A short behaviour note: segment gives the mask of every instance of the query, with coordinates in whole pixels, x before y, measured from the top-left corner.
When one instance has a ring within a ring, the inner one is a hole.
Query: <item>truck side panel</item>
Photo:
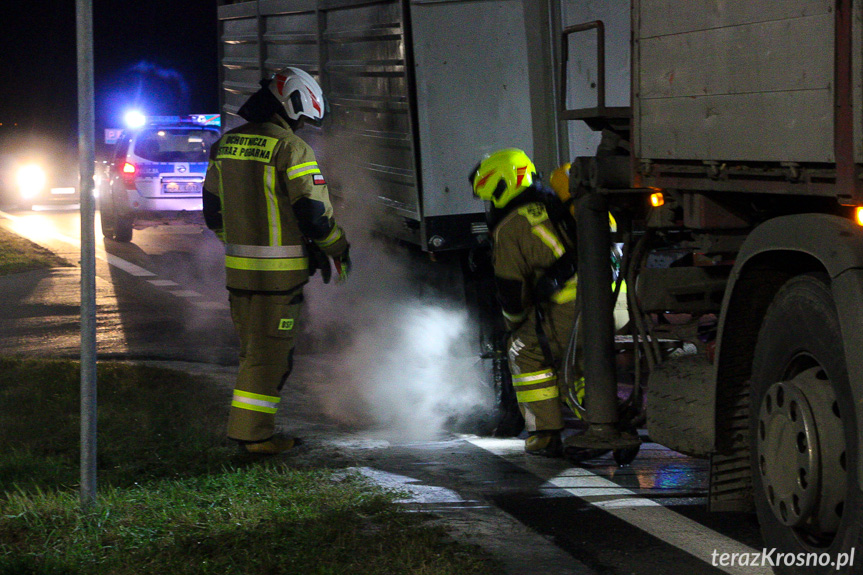
[[[834,40],[835,18],[831,1],[802,0],[762,5],[740,2],[721,3],[701,1],[694,4],[659,0],[643,0],[637,3],[636,96],[636,155],[643,159],[824,162],[834,162]]]
[[[255,2],[221,5],[218,12],[219,22],[220,86],[222,129],[226,131],[239,125],[243,121],[235,114],[243,102],[258,89],[258,82],[261,78],[258,25],[256,6]]]
[[[765,2],[752,2],[744,0],[735,0],[720,2],[713,0],[641,0],[640,5],[641,30],[642,37],[664,36],[679,33],[683,30],[689,31],[738,26],[742,24],[774,21],[823,14],[831,10],[834,4],[834,0],[788,0]]]
[[[412,3],[412,16],[416,63],[417,93],[425,214],[431,216],[476,211],[482,208],[471,195],[465,183],[469,172],[484,153],[489,153],[502,146],[522,148],[533,157],[532,121],[529,105],[531,97],[524,15],[521,0],[496,1],[492,11],[486,2]],[[468,23],[469,32],[459,23]],[[464,150],[477,150],[465,155]]]

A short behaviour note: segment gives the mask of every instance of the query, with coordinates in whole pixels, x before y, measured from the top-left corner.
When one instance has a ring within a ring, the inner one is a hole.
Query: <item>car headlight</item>
[[[20,167],[17,173],[17,182],[19,191],[24,198],[29,198],[34,196],[44,189],[47,180],[45,172],[39,165],[33,164],[30,164]]]

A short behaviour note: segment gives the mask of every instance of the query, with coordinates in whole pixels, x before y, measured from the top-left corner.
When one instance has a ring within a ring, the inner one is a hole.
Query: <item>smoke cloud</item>
[[[417,300],[386,301],[380,298],[353,318],[365,318],[365,323],[350,326],[351,342],[335,356],[328,388],[319,390],[319,397],[327,415],[343,423],[375,430],[405,440],[424,440],[436,437],[449,425],[454,424],[485,406],[490,398],[484,391],[476,358],[469,357],[458,347],[467,329],[468,319],[464,311]]]
[[[428,440],[487,415],[493,410],[493,391],[480,359],[476,318],[470,317],[465,304],[461,268],[450,261],[435,262],[419,250],[376,236],[373,232],[379,219],[374,183],[359,180],[360,170],[352,170],[343,194],[335,204],[337,222],[345,229],[351,244],[352,274],[343,285],[323,285],[317,275],[306,289],[306,330],[310,352],[329,354],[327,384],[314,389],[326,415],[348,426],[362,428],[384,438],[409,441]],[[343,155],[327,149],[330,157],[361,157],[356,148]],[[328,181],[333,178],[324,166]]]

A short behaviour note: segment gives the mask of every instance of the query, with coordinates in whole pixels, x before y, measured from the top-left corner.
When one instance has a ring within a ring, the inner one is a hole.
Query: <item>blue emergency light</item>
[[[136,129],[142,127],[147,122],[147,118],[143,113],[138,110],[129,110],[124,116],[124,121],[127,127],[131,129]]]
[[[124,119],[127,128],[132,129],[137,129],[149,125],[192,123],[203,126],[220,126],[220,114],[193,114],[181,116],[177,115],[167,116],[146,116],[138,110],[130,110],[125,114]]]
[[[182,116],[151,116],[146,119],[146,124],[156,125],[169,124],[188,123],[192,123],[204,126],[220,126],[220,114],[193,114]]]

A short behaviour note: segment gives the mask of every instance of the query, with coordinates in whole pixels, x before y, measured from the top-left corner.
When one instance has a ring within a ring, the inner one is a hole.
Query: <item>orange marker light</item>
[[[856,223],[859,225],[863,226],[863,207],[857,207],[855,211],[855,215]]]
[[[657,192],[650,195],[650,202],[653,207],[659,207],[665,204],[664,197],[661,192]]]

